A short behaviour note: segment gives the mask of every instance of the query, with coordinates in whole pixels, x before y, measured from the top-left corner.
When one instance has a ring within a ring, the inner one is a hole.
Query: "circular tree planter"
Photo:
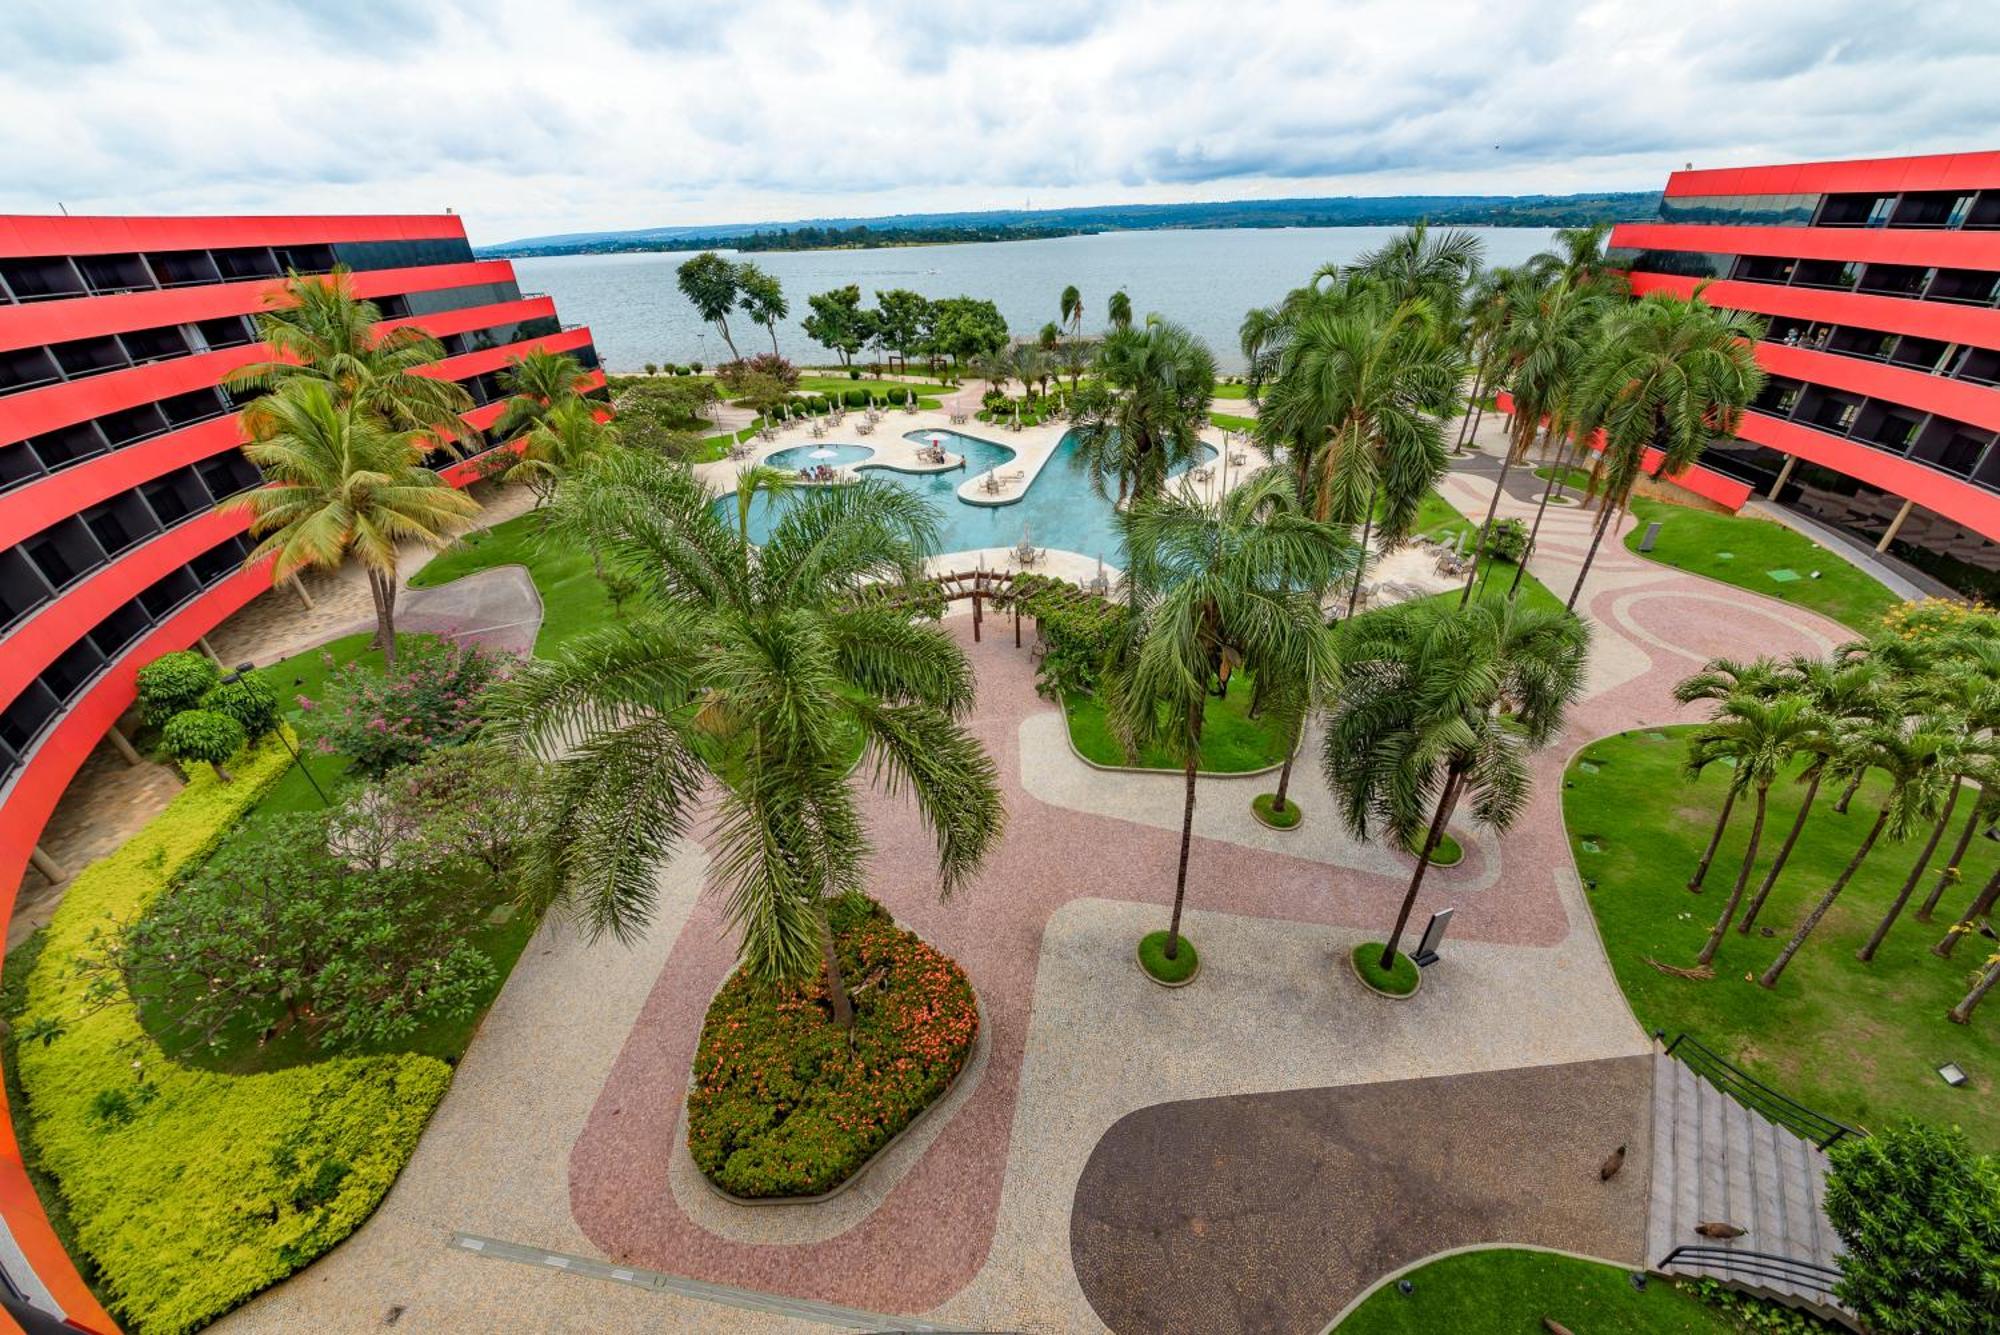
[[[1415,995],[1421,986],[1421,971],[1408,956],[1399,952],[1395,957],[1394,967],[1385,975],[1376,967],[1383,943],[1370,942],[1353,947],[1348,956],[1351,970],[1362,985],[1377,994],[1397,1000],[1405,1000]]]
[[[1266,828],[1279,831],[1290,831],[1298,829],[1302,822],[1302,813],[1296,800],[1287,795],[1285,811],[1281,816],[1273,810],[1274,792],[1255,796],[1251,805],[1253,816]]]
[[[1464,849],[1458,840],[1447,830],[1441,835],[1437,845],[1432,851],[1431,866],[1438,869],[1455,867],[1464,860]],[[1406,850],[1413,858],[1419,855],[1422,845],[1421,840],[1406,846]]]
[[[1142,972],[1149,980],[1162,987],[1177,988],[1189,985],[1200,975],[1200,960],[1194,945],[1185,933],[1180,934],[1178,955],[1174,961],[1167,961],[1164,954],[1168,938],[1167,931],[1155,931],[1142,938],[1135,951],[1135,959]],[[1156,973],[1155,964],[1161,967]]]

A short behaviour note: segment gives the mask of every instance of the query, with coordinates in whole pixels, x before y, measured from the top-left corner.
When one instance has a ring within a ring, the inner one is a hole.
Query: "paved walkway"
[[[1448,1249],[1499,1242],[1557,1249],[1642,1266],[1652,1057],[1634,1056],[1563,1065],[1157,1104],[1124,1117],[1101,1138],[1077,1184],[1070,1236],[1076,1273],[1099,1318],[1121,1335],[1180,1329],[1314,1334],[1381,1276]],[[1618,1145],[1629,1145],[1634,1167],[1604,1182],[1599,1167]]]
[[[484,1328],[498,1311],[526,1329],[742,1328],[740,1312],[527,1269],[449,1249],[454,1228],[720,1284],[983,1328],[1088,1329],[1098,1326],[1065,1246],[1075,1186],[1104,1134],[1132,1111],[1173,1100],[1406,1080],[1637,1056],[1647,1050],[1599,950],[1561,829],[1560,770],[1575,745],[1609,731],[1682,719],[1667,687],[1710,654],[1825,649],[1846,633],[1809,613],[1643,561],[1608,539],[1580,606],[1599,628],[1588,689],[1564,738],[1535,759],[1535,797],[1504,843],[1472,830],[1473,858],[1429,884],[1416,914],[1458,904],[1452,939],[1415,1000],[1393,1003],[1362,992],[1344,969],[1344,952],[1388,923],[1406,877],[1401,861],[1330,838],[1331,798],[1309,764],[1294,781],[1309,824],[1288,844],[1253,825],[1241,784],[1204,783],[1188,924],[1204,955],[1197,985],[1167,993],[1141,977],[1129,954],[1138,934],[1164,921],[1178,839],[1150,776],[1098,775],[1089,802],[1060,781],[1068,750],[1054,748],[1027,658],[1005,635],[969,647],[981,687],[972,723],[1002,773],[1012,825],[984,875],[948,906],[935,902],[932,845],[905,804],[870,797],[871,890],[969,970],[988,1020],[986,1063],[921,1153],[881,1167],[871,1209],[833,1233],[809,1211],[760,1208],[724,1228],[684,1206],[674,1186],[679,1113],[700,1016],[732,963],[732,943],[716,905],[699,894],[703,858],[694,849],[662,869],[661,920],[637,947],[587,946],[546,927],[510,980],[410,1166],[377,1215],[346,1246],[230,1319],[240,1329],[361,1328],[397,1302],[410,1329]],[[1548,519],[1535,570],[1561,595],[1580,559],[1591,516],[1565,511]],[[1482,514],[1492,482],[1459,474],[1444,489],[1464,512]]]

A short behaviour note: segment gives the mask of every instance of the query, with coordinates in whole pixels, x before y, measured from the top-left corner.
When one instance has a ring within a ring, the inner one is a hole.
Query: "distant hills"
[[[1035,210],[902,214],[871,218],[839,217],[776,223],[729,224],[556,234],[478,248],[478,255],[495,258],[574,254],[732,249],[754,251],[854,248],[1035,239],[1122,230],[1368,226],[1399,226],[1426,220],[1436,225],[1563,227],[1602,221],[1650,220],[1657,215],[1659,192],[1617,192],[1562,195],[1489,196],[1465,195],[1302,198],[1204,203],[1111,205]]]

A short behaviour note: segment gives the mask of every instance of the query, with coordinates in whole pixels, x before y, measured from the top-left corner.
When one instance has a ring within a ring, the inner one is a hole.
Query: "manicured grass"
[[[802,377],[797,392],[823,394],[844,393],[850,390],[863,390],[882,397],[892,388],[916,391],[920,407],[924,409],[937,409],[942,405],[939,396],[953,392],[950,387],[938,384],[871,379],[852,380],[844,376],[807,375]],[[901,411],[901,405],[892,405],[890,411]]]
[[[1254,720],[1247,715],[1254,694],[1249,673],[1233,674],[1226,698],[1208,697],[1198,767],[1212,773],[1241,773],[1280,764],[1292,739],[1268,714]],[[1072,742],[1087,760],[1107,766],[1178,770],[1182,765],[1158,746],[1143,748],[1136,757],[1127,756],[1094,697],[1077,695],[1066,698],[1065,710]]]
[[[1248,384],[1236,383],[1218,383],[1214,389],[1212,398],[1222,400],[1245,400],[1248,396]]]
[[[1178,983],[1190,978],[1198,968],[1198,956],[1194,945],[1184,933],[1180,934],[1174,957],[1169,959],[1166,954],[1169,937],[1167,931],[1155,931],[1144,936],[1139,944],[1138,955],[1142,966],[1150,976],[1164,983]]]
[[[543,621],[534,646],[538,656],[546,656],[574,635],[618,622],[621,615],[604,583],[596,574],[588,553],[545,537],[541,515],[531,512],[486,529],[474,530],[428,563],[409,581],[414,588],[434,587],[481,570],[513,564],[527,567],[543,604]]]
[[[1977,935],[1961,943],[1952,961],[1938,959],[1929,950],[2000,862],[2000,844],[1977,837],[1933,924],[1917,922],[1907,910],[1871,964],[1854,958],[1906,876],[1922,837],[1879,844],[1772,991],[1754,983],[1856,848],[1876,810],[1881,780],[1866,783],[1845,817],[1832,811],[1835,793],[1823,792],[1786,869],[1750,936],[1728,932],[1708,981],[1671,977],[1646,962],[1691,967],[1732,885],[1749,832],[1749,801],[1741,802],[1699,895],[1684,889],[1719,812],[1728,771],[1719,766],[1692,785],[1680,775],[1690,726],[1637,730],[1598,740],[1580,752],[1565,774],[1564,812],[1572,847],[1614,971],[1643,1028],[1687,1033],[1805,1106],[1852,1125],[1878,1128],[1902,1115],[1964,1128],[1978,1149],[2000,1149],[2000,1102],[1991,1094],[2000,1075],[2000,1014],[1984,1008],[1964,1027],[1947,1022],[1946,1013],[1967,991],[1969,974],[1995,947]],[[1753,891],[1796,814],[1802,788],[1787,782],[1772,789],[1762,856],[1750,882]],[[1935,1072],[1949,1060],[1971,1073],[1972,1084],[1953,1090]],[[1914,899],[1920,903],[1958,831],[1955,824]]]
[[[1627,549],[1636,552],[1649,520],[1664,524],[1649,559],[1811,609],[1866,634],[1878,629],[1882,615],[1902,599],[1873,577],[1851,565],[1843,556],[1774,521],[1748,515],[1726,515],[1635,497],[1631,507],[1637,520],[1624,538]],[[1772,571],[1792,571],[1796,580],[1773,580]]]
[[[1562,468],[1561,485],[1580,490],[1588,485],[1591,475],[1590,470],[1572,466]],[[1547,465],[1533,469],[1533,476],[1546,482],[1556,470],[1554,465]]]
[[[1379,968],[1383,942],[1363,943],[1353,948],[1351,958],[1362,977],[1376,989],[1398,996],[1405,996],[1415,991],[1421,978],[1418,966],[1406,955],[1400,952],[1394,956],[1391,968],[1386,971]]]
[[[1464,852],[1458,841],[1448,831],[1441,834],[1438,842],[1432,851],[1431,863],[1432,867],[1445,868],[1454,866],[1463,860]],[[1421,833],[1409,844],[1409,850],[1414,857],[1421,849],[1426,835]]]
[[[1465,516],[1434,490],[1421,502],[1412,532],[1415,536],[1449,544],[1462,532],[1477,534],[1480,523]],[[1516,563],[1489,556],[1475,585],[1474,597],[1486,601],[1504,601],[1513,582]],[[1564,600],[1545,586],[1529,571],[1523,575],[1517,600],[1524,605],[1545,610],[1561,610]],[[1456,592],[1436,596],[1458,598]]]
[[[1211,412],[1209,416],[1211,424],[1218,429],[1236,432],[1249,432],[1254,430],[1257,419],[1252,416],[1216,413]]]
[[[1290,829],[1296,827],[1302,818],[1302,814],[1295,798],[1287,793],[1285,810],[1281,813],[1274,809],[1275,793],[1266,793],[1253,797],[1253,814],[1265,824],[1280,829]]]
[[[1633,1287],[1625,1268],[1529,1250],[1495,1249],[1462,1253],[1430,1262],[1406,1276],[1413,1290],[1406,1296],[1392,1283],[1374,1292],[1336,1328],[1340,1335],[1440,1335],[1445,1332],[1485,1335],[1545,1335],[1544,1316],[1581,1335],[1616,1332],[1620,1335],[1736,1335],[1741,1328],[1731,1318],[1668,1281],[1654,1277],[1642,1292]]]

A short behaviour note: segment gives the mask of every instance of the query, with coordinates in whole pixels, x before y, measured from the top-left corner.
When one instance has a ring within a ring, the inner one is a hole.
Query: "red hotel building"
[[[1921,157],[1674,172],[1666,186],[1658,222],[1621,224],[1610,237],[1612,263],[1629,271],[1634,290],[1688,293],[1705,281],[1708,301],[1764,317],[1769,329],[1756,354],[1771,379],[1734,440],[1715,442],[1701,463],[1825,525],[1845,531],[1968,594],[2000,595],[2000,218],[2000,151]]]
[[[9,909],[44,823],[85,758],[133,702],[136,669],[165,651],[184,648],[271,587],[268,567],[245,570],[247,518],[216,512],[216,502],[261,481],[238,449],[237,398],[220,385],[227,372],[267,356],[251,321],[285,273],[350,268],[355,292],[381,307],[386,325],[417,325],[443,342],[447,356],[428,372],[462,383],[476,405],[464,421],[482,434],[503,411],[500,371],[532,348],[569,352],[603,381],[588,329],[562,326],[548,296],[521,293],[509,261],[476,260],[456,215],[395,217],[121,218],[0,216],[0,906]],[[0,1107],[0,1300],[66,1314],[88,1329],[111,1329],[49,1232]],[[463,481],[471,470],[439,454],[434,461],[447,480]]]

